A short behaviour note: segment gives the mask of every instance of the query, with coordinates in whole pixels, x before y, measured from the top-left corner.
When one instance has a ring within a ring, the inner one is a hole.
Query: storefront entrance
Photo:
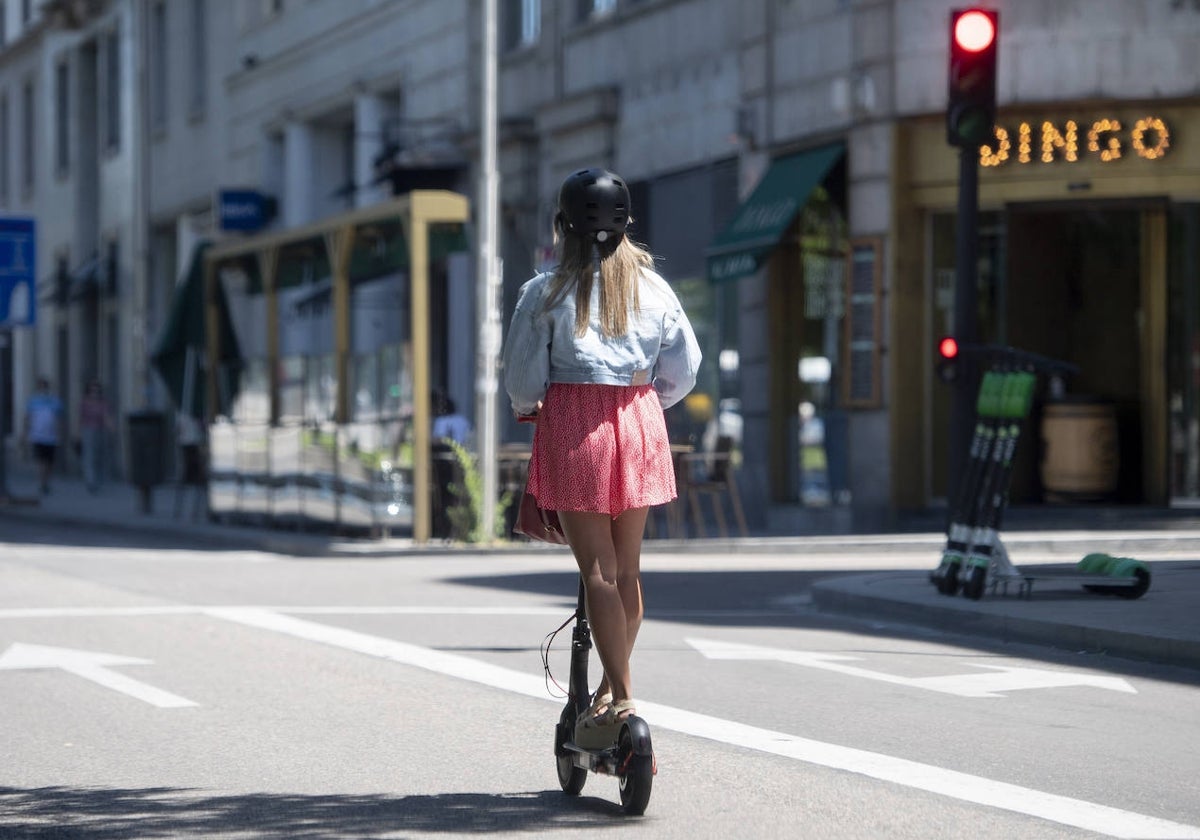
[[[1047,210],[1037,206],[1011,208],[1007,214],[1008,250],[1006,315],[1008,344],[1076,365],[1080,372],[1064,380],[1063,396],[1070,402],[1058,413],[1054,394],[1043,391],[1030,422],[1027,445],[1020,447],[1012,487],[1013,502],[1074,500],[1142,503],[1147,497],[1143,471],[1146,432],[1143,402],[1147,397],[1143,374],[1146,350],[1142,341],[1142,211],[1136,208],[1093,206]],[[1084,477],[1066,494],[1056,486],[1055,463],[1042,463],[1048,454],[1045,448],[1060,445],[1054,435],[1090,435],[1095,441],[1091,450],[1072,441],[1078,461],[1091,455],[1095,462],[1068,466]],[[1115,440],[1098,440],[1115,419]],[[1114,470],[1099,462],[1115,460]]]
[[[978,289],[980,338],[1071,362],[1080,372],[1064,381],[1064,394],[1085,407],[1077,412],[1040,384],[1034,411],[1020,442],[1009,494],[1013,505],[1078,503],[1109,506],[1200,506],[1200,203],[1200,144],[1194,144],[1200,113],[1192,104],[1165,104],[1147,117],[1144,103],[1066,103],[998,115],[996,143],[980,150]],[[944,144],[944,119],[932,115],[908,121],[896,140],[899,164],[894,220],[896,252],[889,317],[895,351],[889,356],[892,505],[899,511],[946,504],[947,420],[953,389],[937,377],[936,340],[953,333],[957,159]],[[1114,452],[1111,486],[1086,498],[1048,499],[1043,459],[1046,438],[1087,444],[1105,423]],[[1063,431],[1042,428],[1048,414],[1090,415]],[[1125,127],[1119,137],[1105,134],[1115,123]]]
[[[980,325],[982,340],[1016,347],[1075,365],[1079,372],[1062,380],[1060,389],[1043,380],[1018,448],[1010,489],[1011,504],[1050,503],[1161,504],[1166,502],[1165,454],[1169,445],[1166,436],[1166,208],[1161,204],[1086,202],[1015,205],[985,215],[981,226]],[[946,424],[949,389],[942,386],[934,390],[934,440],[945,440],[937,430]],[[954,296],[945,293],[933,295],[934,323],[949,328]],[[945,238],[953,234],[952,218],[934,221],[934,255],[947,253]],[[944,458],[936,458],[935,486],[944,486]],[[940,289],[953,275],[940,265],[934,281]],[[1063,481],[1066,471],[1075,478]]]

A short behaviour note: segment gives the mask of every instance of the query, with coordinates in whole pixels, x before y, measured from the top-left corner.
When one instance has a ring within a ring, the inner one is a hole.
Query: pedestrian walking
[[[93,378],[87,384],[79,409],[80,451],[84,480],[88,491],[94,494],[98,491],[104,476],[105,468],[106,436],[113,426],[110,406],[104,394],[101,383]]]
[[[560,188],[553,228],[558,264],[522,286],[503,352],[505,386],[518,418],[536,421],[528,488],[541,508],[556,510],[585,584],[586,605],[604,675],[594,695],[591,710],[576,727],[575,740],[581,747],[604,746],[616,737],[620,721],[634,712],[630,658],[643,615],[639,555],[649,507],[676,498],[675,474],[663,412],[693,389],[701,356],[692,327],[674,291],[653,269],[653,256],[625,234],[630,217],[630,194],[622,179],[605,169],[584,169],[569,175]]]
[[[52,393],[49,380],[45,377],[38,377],[35,391],[27,401],[24,422],[24,442],[32,448],[32,454],[39,467],[40,492],[45,496],[50,493],[50,478],[63,434],[64,412],[62,401]]]
[[[433,391],[432,398],[434,417],[432,428],[432,435],[435,441],[444,440],[452,440],[463,446],[468,444],[472,432],[471,423],[465,416],[458,412],[455,402],[441,391]]]

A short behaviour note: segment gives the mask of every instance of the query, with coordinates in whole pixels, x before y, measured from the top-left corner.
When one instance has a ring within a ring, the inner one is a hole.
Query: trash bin
[[[128,480],[141,490],[142,510],[148,513],[151,507],[151,488],[165,481],[165,441],[166,419],[164,412],[152,410],[143,410],[127,414],[127,426]]]

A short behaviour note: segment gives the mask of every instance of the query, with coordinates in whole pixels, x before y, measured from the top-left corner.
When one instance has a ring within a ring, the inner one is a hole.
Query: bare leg
[[[618,572],[617,585],[625,615],[626,626],[627,658],[631,657],[642,621],[644,610],[643,596],[640,579],[640,553],[648,507],[624,512],[611,523],[614,546],[618,559]],[[613,691],[605,674],[597,690],[597,694]]]
[[[559,512],[563,528],[574,553],[585,585],[587,611],[597,649],[605,674],[600,690],[611,689],[615,701],[631,699],[632,694],[631,675],[629,661],[643,614],[640,578],[640,549],[648,508],[625,511],[615,519],[605,514],[574,512]]]

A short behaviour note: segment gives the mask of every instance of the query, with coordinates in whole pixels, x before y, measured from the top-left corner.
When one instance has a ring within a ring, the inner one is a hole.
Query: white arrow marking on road
[[[709,659],[758,660],[774,660],[894,684],[934,691],[969,698],[995,698],[1004,696],[1001,692],[1037,688],[1085,686],[1137,694],[1136,689],[1122,678],[1070,672],[971,663],[973,667],[991,669],[991,673],[964,674],[935,677],[911,678],[874,671],[841,663],[859,658],[843,655],[781,649],[702,639],[688,638],[686,642]]]
[[[60,669],[161,708],[174,708],[196,706],[194,702],[109,670],[106,666],[151,664],[150,660],[103,653],[48,646],[17,643],[10,646],[0,658],[0,670]]]

